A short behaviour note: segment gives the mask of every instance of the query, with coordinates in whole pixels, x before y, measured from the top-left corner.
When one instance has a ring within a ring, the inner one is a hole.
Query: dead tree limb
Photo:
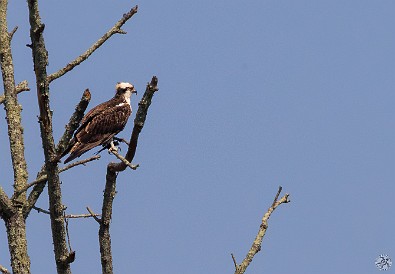
[[[109,38],[115,34],[127,34],[121,28],[132,16],[137,13],[138,9],[137,5],[131,9],[128,13],[124,14],[122,18],[109,30],[85,52],[74,60],[58,71],[48,76],[48,81],[49,83],[65,74],[70,71],[75,67],[79,65],[89,57],[95,51],[106,42]]]
[[[102,217],[100,222],[99,235],[99,241],[101,257],[102,271],[103,274],[113,274],[112,254],[111,247],[110,226],[112,215],[113,202],[116,192],[116,180],[118,172],[125,170],[128,166],[124,161],[117,163],[110,163],[107,167],[106,184],[104,194],[102,209]],[[151,103],[153,95],[158,89],[157,85],[159,81],[155,75],[149,84],[148,82],[143,98],[140,101],[138,110],[134,122],[134,126],[129,144],[128,150],[125,159],[131,164],[135,154],[139,135],[144,125],[149,107]]]
[[[278,198],[283,188],[280,186],[278,191],[272,204],[264,215],[257,235],[251,247],[246,256],[240,265],[237,264],[235,258],[233,254],[231,254],[235,267],[235,274],[242,274],[244,273],[254,257],[261,249],[261,246],[263,238],[264,237],[268,227],[268,221],[271,215],[276,208],[281,204],[290,202],[289,198],[289,194],[285,194],[279,201]]]
[[[86,218],[99,218],[97,217],[102,215],[98,214],[91,213],[89,214],[66,214],[63,216],[67,219],[71,219]],[[34,206],[33,209],[40,213],[44,213],[45,214],[50,215],[50,211]]]
[[[4,274],[10,274],[10,272],[6,269],[8,268],[3,267],[5,266],[0,265],[0,272]]]
[[[14,193],[24,188],[27,183],[28,175],[23,134],[23,130],[21,122],[21,114],[22,108],[18,102],[15,83],[13,59],[11,48],[11,41],[14,31],[8,32],[7,14],[8,0],[2,0],[0,3],[0,62],[4,91],[4,102],[12,164],[13,168],[14,182]],[[0,190],[0,214],[5,222],[7,232],[8,244],[11,260],[11,265],[13,273],[17,274],[30,273],[30,259],[27,252],[26,225],[23,215],[23,209],[26,203],[26,192],[24,192],[16,199],[11,202],[2,188]]]
[[[86,159],[74,162],[64,167],[59,169],[59,173],[61,173],[70,169],[76,166],[80,165],[84,165],[84,166],[89,162],[100,159],[100,155],[95,155]],[[38,184],[46,183],[48,177],[45,173],[32,182],[27,184],[24,189],[20,190],[23,191],[25,191],[30,188]],[[19,195],[20,192],[18,192],[13,195]]]
[[[17,94],[18,94],[24,91],[30,91],[30,88],[28,87],[28,83],[25,79],[24,81],[20,82],[15,88]],[[4,103],[5,101],[5,95],[3,94],[4,95],[0,95],[0,105]]]
[[[45,170],[48,182],[49,206],[51,214],[51,220],[52,236],[54,247],[55,258],[58,274],[71,274],[70,265],[74,254],[68,250],[66,238],[66,233],[64,219],[64,207],[62,203],[61,191],[58,167],[57,155],[53,136],[52,113],[50,106],[49,95],[49,82],[47,78],[48,53],[46,49],[43,33],[45,26],[41,21],[38,5],[38,0],[28,0],[29,19],[30,27],[31,46],[37,87],[37,96],[40,113],[39,118],[40,129],[45,161]]]
[[[76,106],[74,112],[70,118],[68,123],[65,127],[65,131],[57,145],[56,149],[57,155],[65,149],[72,137],[75,131],[78,127],[84,115],[86,109],[91,99],[91,95],[88,89],[84,91],[84,92],[79,102]],[[28,197],[28,204],[24,212],[25,219],[26,218],[35,204],[42,192],[46,184],[47,178],[46,176],[45,180],[41,181],[40,183],[34,184],[34,186]],[[45,168],[45,164],[41,169],[36,178],[36,181],[46,175]],[[62,172],[61,168],[58,172]]]
[[[133,170],[136,170],[139,166],[139,164],[134,165],[126,160],[126,159],[115,150],[110,150],[110,154],[111,153],[115,156],[125,164]]]

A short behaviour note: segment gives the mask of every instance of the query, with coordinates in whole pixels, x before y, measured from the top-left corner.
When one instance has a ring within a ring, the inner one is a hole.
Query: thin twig
[[[59,168],[59,173],[61,173],[76,166],[81,165],[86,165],[86,163],[96,160],[100,158],[100,155],[96,155],[89,158],[83,160],[77,161],[64,167],[60,169]],[[42,183],[46,181],[47,180],[47,176],[45,173],[38,178],[34,181],[28,184],[21,190],[16,194],[19,194],[25,191],[31,187],[40,183]]]
[[[280,185],[277,193],[275,197],[271,207],[274,207],[276,202],[277,202],[279,196],[282,190],[282,188]]]
[[[255,255],[261,250],[261,246],[263,238],[264,237],[268,227],[268,221],[271,215],[276,208],[281,204],[290,202],[289,198],[289,194],[285,194],[279,201],[278,198],[282,190],[282,188],[280,185],[279,189],[271,206],[268,210],[264,215],[257,235],[251,247],[246,256],[240,265],[236,265],[235,274],[243,274],[246,270]]]
[[[62,172],[79,165],[84,165],[89,162],[96,160],[98,160],[100,157],[100,155],[95,155],[91,157],[83,160],[77,161],[64,167],[60,169],[59,168],[59,172]]]
[[[10,41],[12,40],[13,36],[17,30],[18,28],[18,26],[15,26],[13,30],[9,33]]]
[[[68,214],[64,216],[66,217],[64,218],[71,219],[86,218],[97,217],[102,215],[100,214],[93,214],[95,215],[89,214]]]
[[[0,272],[2,272],[4,274],[10,274],[10,273],[4,266],[0,265]]]
[[[80,64],[84,61],[95,51],[109,39],[112,35],[117,34],[127,34],[121,28],[132,16],[137,13],[138,7],[137,5],[131,9],[128,13],[124,14],[122,18],[108,31],[97,41],[84,53],[68,64],[63,68],[47,77],[49,83],[58,78],[62,76]]]
[[[36,210],[38,211],[36,212],[43,213],[49,215],[50,215],[50,212],[47,210],[45,210],[41,208],[35,206],[31,207]]]
[[[86,208],[90,214],[89,215],[95,219],[99,224],[101,223],[101,219],[100,219],[96,216],[101,216],[100,214],[96,214],[89,208],[91,207],[86,207]]]
[[[66,216],[66,214],[64,214],[65,225],[66,233],[68,244],[68,246],[71,253],[73,251],[71,245],[70,239],[69,232],[68,228],[69,222]]]
[[[231,255],[236,271],[238,267],[234,254],[232,252]]]
[[[92,218],[90,217],[96,218],[102,215],[100,214],[66,214],[63,216],[68,219],[88,218]],[[38,211],[36,212],[47,214],[49,215],[51,213],[47,210],[45,210],[41,208],[35,206],[32,208]]]

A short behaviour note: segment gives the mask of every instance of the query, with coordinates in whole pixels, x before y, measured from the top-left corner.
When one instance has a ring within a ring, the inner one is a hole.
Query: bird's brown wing
[[[114,98],[110,99],[110,100],[98,105],[90,110],[83,118],[81,121],[80,126],[75,133],[75,135],[82,129],[86,126],[86,124],[92,121],[94,117],[95,117],[98,115],[103,113],[104,111],[109,110],[113,107],[114,103]]]
[[[70,150],[70,156],[64,161],[66,163],[80,156],[84,153],[97,146],[107,143],[118,133],[123,130],[131,113],[130,105],[124,104],[109,108],[99,108],[100,105],[91,110],[84,118],[80,127],[77,131],[74,138],[75,143]]]

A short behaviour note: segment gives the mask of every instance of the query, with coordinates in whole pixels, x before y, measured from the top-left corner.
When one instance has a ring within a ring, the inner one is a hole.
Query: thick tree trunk
[[[21,123],[21,106],[18,104],[15,85],[13,59],[12,61],[11,42],[12,36],[16,29],[10,33],[8,32],[7,21],[7,12],[8,0],[0,0],[0,63],[4,89],[5,99],[4,103],[6,112],[6,116],[12,163],[14,174],[14,191],[20,191],[26,186],[28,177],[24,149],[23,131]],[[30,259],[27,252],[26,225],[23,213],[23,209],[26,202],[26,191],[21,193],[11,201],[2,189],[0,191],[1,207],[0,214],[5,222],[7,231],[12,270],[14,274],[30,274]]]
[[[64,210],[61,198],[61,192],[59,176],[57,155],[53,137],[52,118],[49,101],[49,85],[46,68],[48,64],[48,53],[46,49],[43,34],[45,26],[41,21],[39,13],[38,4],[38,0],[28,0],[29,17],[32,54],[33,57],[34,69],[36,75],[37,93],[38,102],[40,113],[39,119],[40,125],[41,137],[43,146],[47,178],[48,182],[49,203],[50,211],[52,234],[54,245],[55,258],[57,267],[58,274],[71,274],[70,264],[74,261],[75,253],[69,253],[66,240],[66,232],[64,224],[64,218],[63,214]]]
[[[5,219],[5,222],[7,231],[9,250],[11,258],[11,265],[13,274],[30,274],[30,259],[27,252],[26,227],[25,218],[24,220],[22,209],[19,209],[16,213]]]

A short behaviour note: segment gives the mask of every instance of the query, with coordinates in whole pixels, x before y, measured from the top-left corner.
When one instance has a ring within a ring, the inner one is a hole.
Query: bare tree
[[[0,96],[0,104],[4,104],[8,129],[9,142],[14,176],[13,187],[13,193],[10,198],[0,185],[0,218],[5,221],[12,271],[16,274],[23,274],[30,273],[30,260],[27,249],[26,226],[26,221],[32,209],[48,214],[51,221],[52,236],[57,273],[62,274],[71,273],[70,265],[75,259],[75,252],[71,249],[68,237],[67,220],[71,218],[94,218],[99,224],[98,232],[102,267],[102,273],[108,274],[113,273],[110,230],[110,226],[112,215],[112,206],[116,191],[117,174],[128,168],[136,169],[139,165],[133,165],[132,161],[136,151],[139,135],[143,128],[152,99],[158,88],[158,80],[154,75],[148,84],[139,105],[134,122],[133,130],[129,141],[121,140],[128,144],[128,151],[124,157],[115,151],[111,152],[121,161],[117,163],[111,163],[107,165],[106,181],[101,214],[96,214],[88,207],[88,214],[66,214],[62,199],[62,192],[59,174],[76,166],[96,160],[101,156],[95,156],[70,164],[63,168],[59,168],[59,155],[65,150],[82,119],[91,98],[89,90],[85,90],[72,115],[60,140],[55,144],[53,132],[52,114],[50,104],[50,86],[53,81],[63,76],[83,62],[112,36],[116,34],[127,34],[121,27],[139,11],[136,5],[122,16],[120,20],[86,51],[59,70],[51,74],[47,74],[48,56],[44,38],[45,25],[41,21],[38,4],[38,0],[27,0],[29,16],[31,44],[27,45],[32,51],[33,64],[35,75],[37,97],[39,109],[39,121],[43,151],[45,161],[35,180],[29,183],[25,154],[25,148],[20,106],[17,95],[21,92],[30,90],[27,80],[15,85],[13,60],[11,46],[11,40],[18,27],[8,32],[7,17],[8,0],[0,0],[0,61],[4,90],[4,94]],[[280,188],[272,205],[264,216],[257,236],[251,248],[243,262],[238,266],[232,253],[233,260],[236,268],[235,273],[244,273],[255,254],[260,250],[263,237],[267,228],[267,220],[278,205],[288,202],[288,194],[279,200]],[[49,211],[36,207],[36,203],[47,185],[48,186],[49,206]],[[6,268],[0,265],[0,273],[10,273]]]
[[[40,112],[39,121],[45,162],[35,181],[31,183],[27,182],[28,174],[25,156],[25,150],[21,117],[21,107],[18,102],[17,93],[29,90],[28,83],[24,81],[15,86],[13,61],[11,49],[11,41],[17,27],[10,32],[8,31],[7,18],[8,1],[0,1],[0,48],[1,66],[4,90],[4,95],[0,96],[0,102],[5,105],[12,162],[14,170],[14,193],[10,198],[0,186],[0,216],[5,222],[7,228],[8,242],[13,273],[30,273],[30,261],[27,251],[26,226],[26,219],[33,208],[44,211],[34,207],[48,181],[49,203],[49,213],[51,221],[55,258],[58,273],[71,273],[70,264],[75,260],[75,252],[68,250],[65,221],[66,217],[76,217],[65,215],[60,186],[59,173],[75,166],[98,158],[97,156],[69,165],[62,169],[58,167],[58,155],[65,149],[81,120],[90,100],[89,90],[85,91],[71,118],[59,143],[55,145],[53,134],[52,114],[50,106],[50,83],[64,75],[85,60],[114,34],[127,34],[121,28],[137,11],[137,6],[133,7],[130,11],[123,15],[121,19],[95,43],[85,52],[69,63],[63,68],[52,74],[47,74],[48,56],[43,35],[45,26],[41,21],[37,0],[28,0],[31,45],[27,45],[32,49],[33,64],[36,80],[37,98]],[[149,90],[157,90],[157,81],[156,76],[151,83]],[[111,212],[107,218],[103,218],[103,224],[107,224],[107,237]],[[117,167],[121,168],[130,156],[128,156]],[[2,266],[1,271],[7,272]],[[29,195],[27,191],[32,188]],[[139,125],[135,128],[143,128]],[[135,147],[129,149],[135,151]],[[103,206],[103,212],[107,208]],[[88,214],[84,217],[92,216]]]

